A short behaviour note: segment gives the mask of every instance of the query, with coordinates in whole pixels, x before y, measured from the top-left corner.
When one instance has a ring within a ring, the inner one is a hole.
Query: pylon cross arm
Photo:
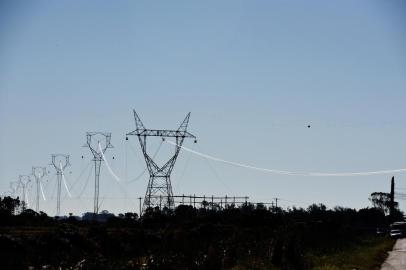
[[[192,138],[196,138],[194,135],[186,131],[176,130],[160,130],[150,129],[146,129],[138,130],[138,129],[126,134],[127,135],[147,136],[167,137],[177,137]]]

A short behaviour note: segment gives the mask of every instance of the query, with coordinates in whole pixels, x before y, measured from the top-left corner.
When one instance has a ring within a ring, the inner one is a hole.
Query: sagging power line
[[[282,175],[303,176],[318,176],[318,177],[322,176],[326,177],[327,176],[335,176],[339,177],[350,176],[363,176],[385,174],[391,174],[395,173],[406,172],[406,168],[401,169],[381,170],[377,171],[357,172],[343,172],[339,173],[329,172],[307,172],[289,171],[274,169],[264,168],[242,163],[227,160],[203,153],[194,150],[177,144],[176,142],[169,141],[167,140],[166,142],[172,145],[178,146],[186,151],[187,151],[201,157],[230,165],[269,173]]]

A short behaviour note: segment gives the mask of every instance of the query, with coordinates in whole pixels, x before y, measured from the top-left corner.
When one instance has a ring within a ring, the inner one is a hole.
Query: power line
[[[406,172],[406,168],[402,169],[382,170],[377,171],[357,172],[328,173],[324,172],[305,172],[287,171],[275,169],[271,169],[259,167],[237,162],[231,161],[226,160],[193,150],[183,146],[179,145],[178,146],[187,151],[201,157],[230,165],[245,168],[269,173],[282,175],[301,176],[315,176],[319,177],[334,176],[338,177],[353,176],[362,176],[375,175],[390,174]],[[176,143],[171,141],[166,142],[173,145],[177,145]]]
[[[83,194],[89,182],[91,174],[92,174],[92,170],[94,165],[92,164],[90,167],[89,173],[86,179],[85,184],[82,189],[78,196],[77,197],[77,198],[81,198],[81,197]]]
[[[135,178],[131,179],[120,178],[117,174],[112,168],[112,167],[108,161],[108,160],[104,154],[101,156],[103,157],[103,161],[105,161],[107,167],[110,174],[114,177],[117,182],[124,182],[128,183],[137,181],[138,180],[144,175],[147,170],[147,168],[146,168],[138,175]],[[155,158],[162,146],[163,142],[164,141],[161,141],[156,150],[153,156],[153,158]]]
[[[88,169],[89,167],[92,163],[93,162],[89,161],[84,168],[80,171],[79,175],[71,185],[70,188],[70,190],[73,190],[81,178]]]

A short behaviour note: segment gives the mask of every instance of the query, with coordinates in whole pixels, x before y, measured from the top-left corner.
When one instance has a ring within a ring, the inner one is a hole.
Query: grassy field
[[[380,269],[381,264],[383,263],[387,256],[387,252],[391,250],[395,242],[395,240],[385,237],[373,237],[375,238],[370,238],[359,241],[356,245],[344,250],[339,250],[335,253],[315,256],[316,255],[309,255],[309,259],[312,261],[314,266],[311,270],[347,270],[351,269],[364,270],[371,270]]]

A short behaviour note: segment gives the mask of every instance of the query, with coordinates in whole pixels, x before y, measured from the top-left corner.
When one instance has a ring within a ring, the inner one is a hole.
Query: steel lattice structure
[[[138,138],[150,176],[143,205],[143,213],[146,209],[163,206],[170,209],[174,209],[174,202],[170,176],[185,138],[192,138],[196,141],[196,137],[187,131],[190,116],[189,112],[177,130],[168,130],[146,129],[135,110],[133,110],[136,128],[137,129],[125,135],[136,135]],[[176,142],[174,155],[162,166],[158,166],[156,162],[151,157],[147,151],[147,137],[151,136],[155,136],[162,137],[163,141],[167,137],[175,138]],[[165,201],[161,201],[163,197]]]
[[[108,148],[113,148],[111,141],[111,133],[105,132],[87,132],[86,134],[87,140],[84,146],[89,148],[94,156],[93,160],[95,163],[95,180],[94,203],[94,214],[97,214],[99,211],[99,183],[100,175],[101,161],[103,161],[103,155]],[[96,146],[92,145],[93,140],[95,136],[103,137],[104,142],[103,147],[99,139]]]
[[[29,205],[27,193],[28,186],[31,181],[31,176],[29,175],[20,175],[19,178],[19,186],[21,187],[22,191],[22,195],[23,209],[26,209],[24,208],[29,207]]]
[[[32,167],[32,173],[36,181],[36,209],[35,207],[36,212],[40,212],[39,211],[40,191],[42,178],[46,176],[47,172],[46,167]]]
[[[13,181],[9,183],[10,192],[10,196],[13,197],[15,196],[19,188],[19,182],[17,181]]]
[[[69,157],[69,155],[61,154],[53,154],[52,156],[52,160],[51,165],[53,165],[57,173],[57,205],[56,216],[60,216],[60,210],[61,190],[62,178],[64,171],[66,167],[70,166]]]

